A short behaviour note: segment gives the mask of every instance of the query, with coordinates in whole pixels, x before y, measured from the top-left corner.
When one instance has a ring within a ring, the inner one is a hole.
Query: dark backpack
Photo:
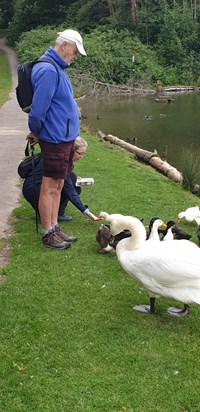
[[[31,72],[34,65],[40,62],[46,62],[52,64],[55,68],[57,72],[58,76],[58,84],[59,82],[59,75],[58,70],[56,64],[50,59],[46,58],[42,58],[38,59],[38,58],[32,61],[28,61],[19,65],[17,70],[18,74],[18,84],[16,88],[16,95],[19,105],[22,109],[23,111],[27,113],[29,112],[33,97],[33,90],[31,80]]]
[[[40,161],[42,160],[42,156],[41,152],[35,155],[34,154],[34,146],[31,146],[30,139],[27,143],[25,150],[25,153],[26,159],[22,160],[18,167],[18,174],[23,178],[27,178],[30,172],[32,172],[33,179],[34,195],[34,199],[35,219],[37,235],[38,233],[38,207],[36,197],[36,189],[35,168]],[[31,151],[31,156],[29,156],[29,148]]]
[[[30,156],[21,161],[18,167],[18,173],[20,177],[24,179],[32,172],[33,172],[33,161],[35,166],[40,162],[42,158],[41,153],[39,153],[33,156]]]

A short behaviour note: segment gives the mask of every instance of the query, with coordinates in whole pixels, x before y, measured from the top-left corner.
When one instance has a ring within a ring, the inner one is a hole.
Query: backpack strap
[[[57,85],[59,85],[60,77],[59,72],[57,66],[54,62],[54,61],[48,58],[44,58],[46,57],[42,58],[39,58],[35,59],[34,64],[35,65],[36,63],[45,62],[52,64],[56,70],[58,76],[58,80]]]

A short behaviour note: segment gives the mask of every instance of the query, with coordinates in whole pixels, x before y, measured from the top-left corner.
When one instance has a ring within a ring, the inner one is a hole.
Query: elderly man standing
[[[80,129],[78,108],[73,96],[73,92],[70,80],[65,70],[69,66],[71,62],[77,58],[78,53],[86,55],[83,45],[83,41],[81,35],[75,30],[68,29],[58,33],[54,48],[49,48],[42,57],[50,60],[54,63],[44,62],[40,62],[34,65],[32,71],[31,78],[34,94],[28,118],[30,132],[27,137],[34,145],[37,141],[40,145],[43,161],[43,175],[39,201],[39,211],[42,227],[42,244],[48,247],[58,249],[67,249],[77,238],[63,233],[58,225],[57,220],[61,191],[68,171],[71,171],[72,160],[74,152],[74,141],[79,135]]]

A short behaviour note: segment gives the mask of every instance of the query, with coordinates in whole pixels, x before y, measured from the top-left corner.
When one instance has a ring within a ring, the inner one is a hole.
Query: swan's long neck
[[[116,235],[118,231],[118,233],[123,230],[128,229],[131,233],[131,237],[124,239],[123,240],[119,242],[120,247],[126,248],[126,250],[131,250],[139,248],[143,245],[146,239],[146,231],[144,227],[144,226],[139,219],[130,216],[126,216],[119,220],[111,222],[111,232]]]

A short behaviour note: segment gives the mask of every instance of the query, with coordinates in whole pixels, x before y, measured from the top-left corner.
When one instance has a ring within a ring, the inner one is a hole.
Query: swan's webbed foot
[[[151,305],[137,305],[133,307],[134,310],[144,313],[151,313],[150,306]]]
[[[155,298],[151,297],[150,300],[150,305],[137,305],[132,308],[135,310],[143,313],[154,314],[155,314]]]
[[[182,317],[186,316],[189,312],[189,305],[184,305],[183,309],[179,309],[174,307],[169,307],[167,310],[167,312],[171,315],[178,317]]]

